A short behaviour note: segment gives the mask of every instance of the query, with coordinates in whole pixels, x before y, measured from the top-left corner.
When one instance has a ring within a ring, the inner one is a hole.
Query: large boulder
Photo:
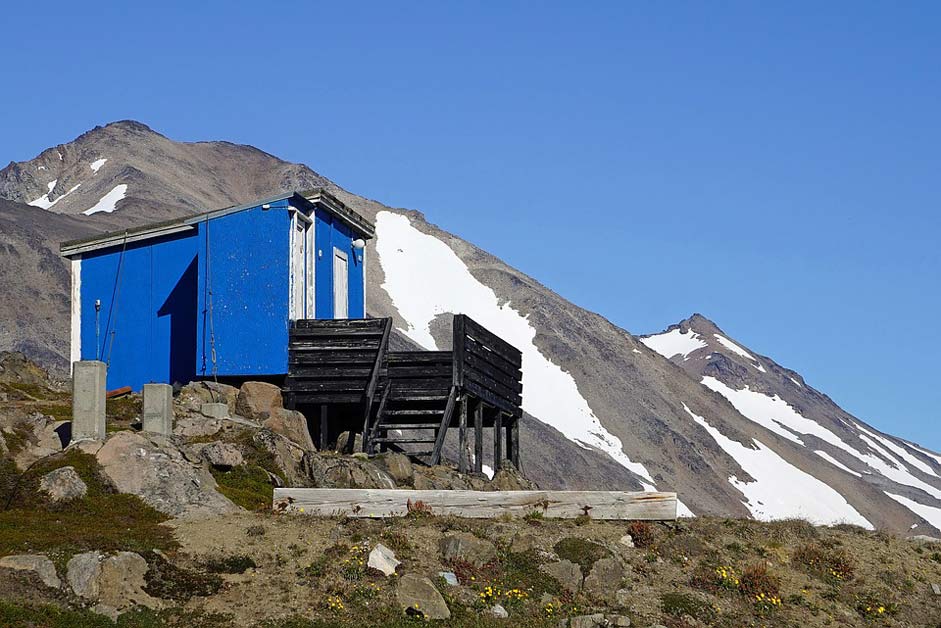
[[[407,612],[420,615],[427,619],[438,620],[449,619],[451,615],[450,611],[444,599],[429,578],[411,574],[405,574],[399,579],[396,591],[396,598],[400,606]]]
[[[186,410],[198,411],[204,403],[222,403],[227,405],[230,413],[234,413],[239,389],[232,386],[211,381],[197,381],[188,384],[182,388],[178,397],[178,403],[182,404]]]
[[[69,434],[70,422],[57,421],[51,417],[38,413],[34,413],[19,424],[18,434],[25,437],[21,446],[14,456],[14,461],[19,470],[24,470],[38,460],[61,451],[68,440]]]
[[[54,470],[44,475],[40,480],[40,489],[48,495],[53,502],[68,501],[83,497],[87,494],[87,486],[72,466],[66,466]]]
[[[383,455],[382,461],[385,468],[388,473],[396,482],[401,484],[409,482],[412,478],[414,474],[413,466],[408,456],[400,453],[393,452]]]
[[[491,486],[493,490],[503,491],[526,490],[538,490],[537,485],[523,476],[513,465],[510,461],[504,460],[500,468],[494,475],[491,481]]]
[[[212,466],[218,469],[227,470],[244,463],[244,459],[238,447],[229,443],[216,441],[204,445],[201,449],[200,454],[202,458]]]
[[[277,407],[271,409],[269,417],[263,422],[263,426],[287,438],[305,450],[314,450],[315,448],[309,432],[306,417],[300,412]]]
[[[137,495],[144,501],[159,511],[175,517],[209,516],[239,511],[238,507],[216,491],[216,484],[211,474],[199,464],[188,461],[169,438],[158,435],[122,431],[111,435],[95,456],[104,474],[119,492]]]
[[[442,558],[446,562],[458,559],[466,561],[475,565],[484,565],[496,559],[496,549],[493,543],[484,539],[480,539],[472,534],[464,532],[458,532],[443,536],[439,542],[439,548]]]
[[[258,421],[264,421],[273,415],[275,410],[283,408],[281,389],[277,386],[263,382],[250,381],[244,383],[240,388],[237,398],[235,412],[244,417]]]
[[[617,558],[609,557],[596,561],[584,581],[584,590],[598,598],[609,601],[615,600],[618,589],[620,589],[624,571]]]
[[[560,583],[563,587],[572,592],[577,592],[582,588],[583,577],[580,566],[572,561],[566,560],[562,560],[557,562],[548,563],[540,565],[540,570],[546,573]]]
[[[41,582],[48,587],[57,589],[61,587],[61,582],[57,575],[55,566],[49,558],[44,555],[13,555],[0,558],[0,568],[23,572],[27,572],[35,574]]]
[[[339,456],[326,456],[311,451],[304,455],[303,463],[304,469],[309,481],[314,487],[331,488],[364,488],[387,489],[396,488],[395,482],[388,474],[369,461],[353,457]]]
[[[97,602],[96,611],[113,616],[118,612],[136,606],[142,606],[153,609],[161,608],[162,601],[151,596],[144,591],[146,584],[145,578],[148,568],[146,561],[138,554],[131,552],[118,552],[108,555],[93,551],[75,555],[67,564],[67,581],[76,595],[90,602]]]

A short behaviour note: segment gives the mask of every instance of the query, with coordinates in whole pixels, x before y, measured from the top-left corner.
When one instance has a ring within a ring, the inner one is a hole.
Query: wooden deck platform
[[[451,490],[334,489],[298,488],[275,488],[272,507],[277,511],[294,512],[317,516],[332,516],[341,515],[363,518],[403,517],[420,502],[420,508],[434,515],[449,515],[471,518],[493,518],[508,514],[520,517],[538,511],[548,518],[573,518],[586,514],[596,520],[675,520],[677,515],[677,494],[670,492],[553,491],[496,491],[492,492]]]
[[[522,414],[522,356],[520,351],[465,315],[453,316],[452,351],[388,351],[391,319],[341,320],[296,320],[290,332],[289,371],[284,390],[287,405],[319,418],[316,441],[324,448],[341,431],[362,432],[363,451],[372,454],[389,449],[401,451],[427,464],[438,464],[448,429],[458,430],[459,470],[482,472],[485,429],[492,433],[494,466],[507,459],[520,468],[519,419]],[[473,433],[474,453],[467,450]]]

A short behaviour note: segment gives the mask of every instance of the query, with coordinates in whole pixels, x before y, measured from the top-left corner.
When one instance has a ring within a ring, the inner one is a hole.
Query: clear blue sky
[[[938,365],[941,348],[941,211],[941,124],[941,8],[934,2],[855,2],[591,3],[307,3],[14,3],[4,9],[0,160],[25,160],[98,124],[134,118],[177,140],[221,139],[252,144],[289,160],[302,161],[352,191],[398,206],[421,209],[435,222],[501,257],[580,305],[599,312],[636,334],[654,332],[699,310],[745,344],[800,372],[845,408],[882,429],[941,450]]]

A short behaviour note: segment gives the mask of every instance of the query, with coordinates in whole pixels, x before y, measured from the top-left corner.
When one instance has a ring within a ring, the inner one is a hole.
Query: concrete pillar
[[[98,440],[104,440],[106,431],[105,405],[106,395],[106,380],[107,368],[105,362],[93,361],[78,361],[73,364],[73,400],[72,441],[87,439]]]
[[[170,436],[173,429],[173,409],[172,386],[168,384],[153,383],[143,385],[143,403],[142,426],[143,431]]]

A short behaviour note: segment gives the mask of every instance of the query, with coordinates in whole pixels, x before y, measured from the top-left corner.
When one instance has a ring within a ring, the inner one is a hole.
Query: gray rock
[[[61,582],[57,575],[55,567],[51,560],[44,555],[13,555],[0,558],[0,568],[35,573],[42,582],[48,587],[57,589],[61,587]]]
[[[571,617],[569,624],[570,628],[595,628],[604,627],[606,624],[605,616],[600,613]]]
[[[449,586],[459,586],[459,581],[455,573],[450,571],[442,571],[437,574],[446,581]]]
[[[497,618],[504,619],[508,618],[509,615],[507,611],[501,604],[496,604],[486,610],[490,615]]]
[[[111,606],[103,604],[97,604],[92,606],[90,610],[95,613],[109,618],[113,622],[117,622],[121,614],[119,610]]]
[[[348,431],[345,431],[340,433],[337,439],[334,450],[339,453],[345,453],[349,438],[350,435]],[[352,452],[353,456],[362,451],[362,435],[356,432],[354,439]]]
[[[48,495],[55,502],[68,501],[83,497],[87,494],[87,486],[72,466],[66,466],[54,470],[44,475],[40,481],[40,489]]]
[[[621,588],[616,591],[615,595],[615,599],[618,606],[623,607],[628,607],[630,603],[631,599],[631,591],[626,588]]]
[[[613,600],[616,596],[616,592],[620,588],[623,575],[623,569],[619,561],[615,557],[599,559],[593,566],[584,583],[584,589],[602,599]]]
[[[369,554],[367,563],[368,567],[376,569],[383,573],[386,577],[394,574],[396,569],[402,562],[397,560],[393,551],[380,543],[373,548]]]
[[[516,534],[511,541],[510,551],[514,553],[520,553],[535,549],[538,549],[538,539],[536,535],[524,531]]]
[[[96,455],[103,474],[119,492],[136,495],[156,509],[166,514],[177,517],[206,516],[237,512],[239,508],[215,490],[216,484],[209,471],[188,461],[170,439],[162,436],[122,431],[111,435]]]
[[[104,557],[100,552],[92,551],[74,555],[68,562],[66,569],[66,579],[75,594],[80,597],[91,600],[97,600],[99,595],[99,578],[101,570],[101,563]]]
[[[484,565],[496,559],[496,547],[489,541],[478,538],[472,534],[464,532],[450,533],[439,540],[439,549],[443,560],[448,561],[456,559],[461,559],[476,565]]]
[[[309,433],[306,417],[298,411],[275,407],[271,409],[269,418],[263,421],[263,426],[285,437],[306,450],[315,450],[316,448]]]
[[[608,625],[621,628],[627,628],[631,626],[631,621],[629,617],[621,615],[612,615],[607,617]]]
[[[451,615],[450,611],[445,601],[433,584],[428,578],[412,574],[405,574],[399,579],[396,590],[396,598],[398,603],[404,610],[419,613],[427,619],[449,619]]]
[[[629,548],[634,548],[635,546],[632,536],[630,534],[626,534],[619,539],[619,543],[623,546]]]
[[[383,463],[387,472],[398,483],[403,483],[412,479],[414,472],[412,464],[408,457],[403,454],[394,452],[386,454],[383,458]]]
[[[913,541],[921,541],[931,543],[941,543],[941,539],[927,535],[920,534],[918,535],[914,535],[907,538]]]
[[[936,583],[932,583],[931,586],[932,591],[934,595],[941,596],[941,585],[940,585]]]
[[[540,570],[551,576],[571,592],[577,592],[582,588],[583,577],[580,566],[568,560],[562,560],[558,562],[548,563],[540,565]]]
[[[230,417],[230,409],[228,405],[224,403],[212,402],[200,404],[200,413],[207,418],[216,419],[224,419]]]
[[[263,421],[269,418],[275,409],[283,408],[281,389],[277,386],[263,382],[250,381],[244,383],[239,390],[236,403],[236,413],[246,418],[258,421]]]
[[[303,458],[303,468],[312,485],[316,487],[333,488],[375,488],[388,489],[395,488],[395,483],[388,474],[369,461],[345,456],[325,456],[308,451]]]
[[[145,577],[148,569],[146,561],[138,554],[131,552],[118,552],[102,560],[98,577],[98,599],[101,604],[120,610],[124,610],[135,606],[142,606],[153,609],[161,608],[162,604],[160,600],[152,597],[143,590],[146,585]]]
[[[222,421],[218,419],[211,419],[201,416],[197,417],[180,417],[176,422],[174,429],[174,434],[188,438],[212,436],[218,433],[222,427]]]
[[[219,469],[229,469],[243,464],[244,460],[240,450],[233,444],[216,441],[205,445],[200,451],[202,458],[212,466]]]

